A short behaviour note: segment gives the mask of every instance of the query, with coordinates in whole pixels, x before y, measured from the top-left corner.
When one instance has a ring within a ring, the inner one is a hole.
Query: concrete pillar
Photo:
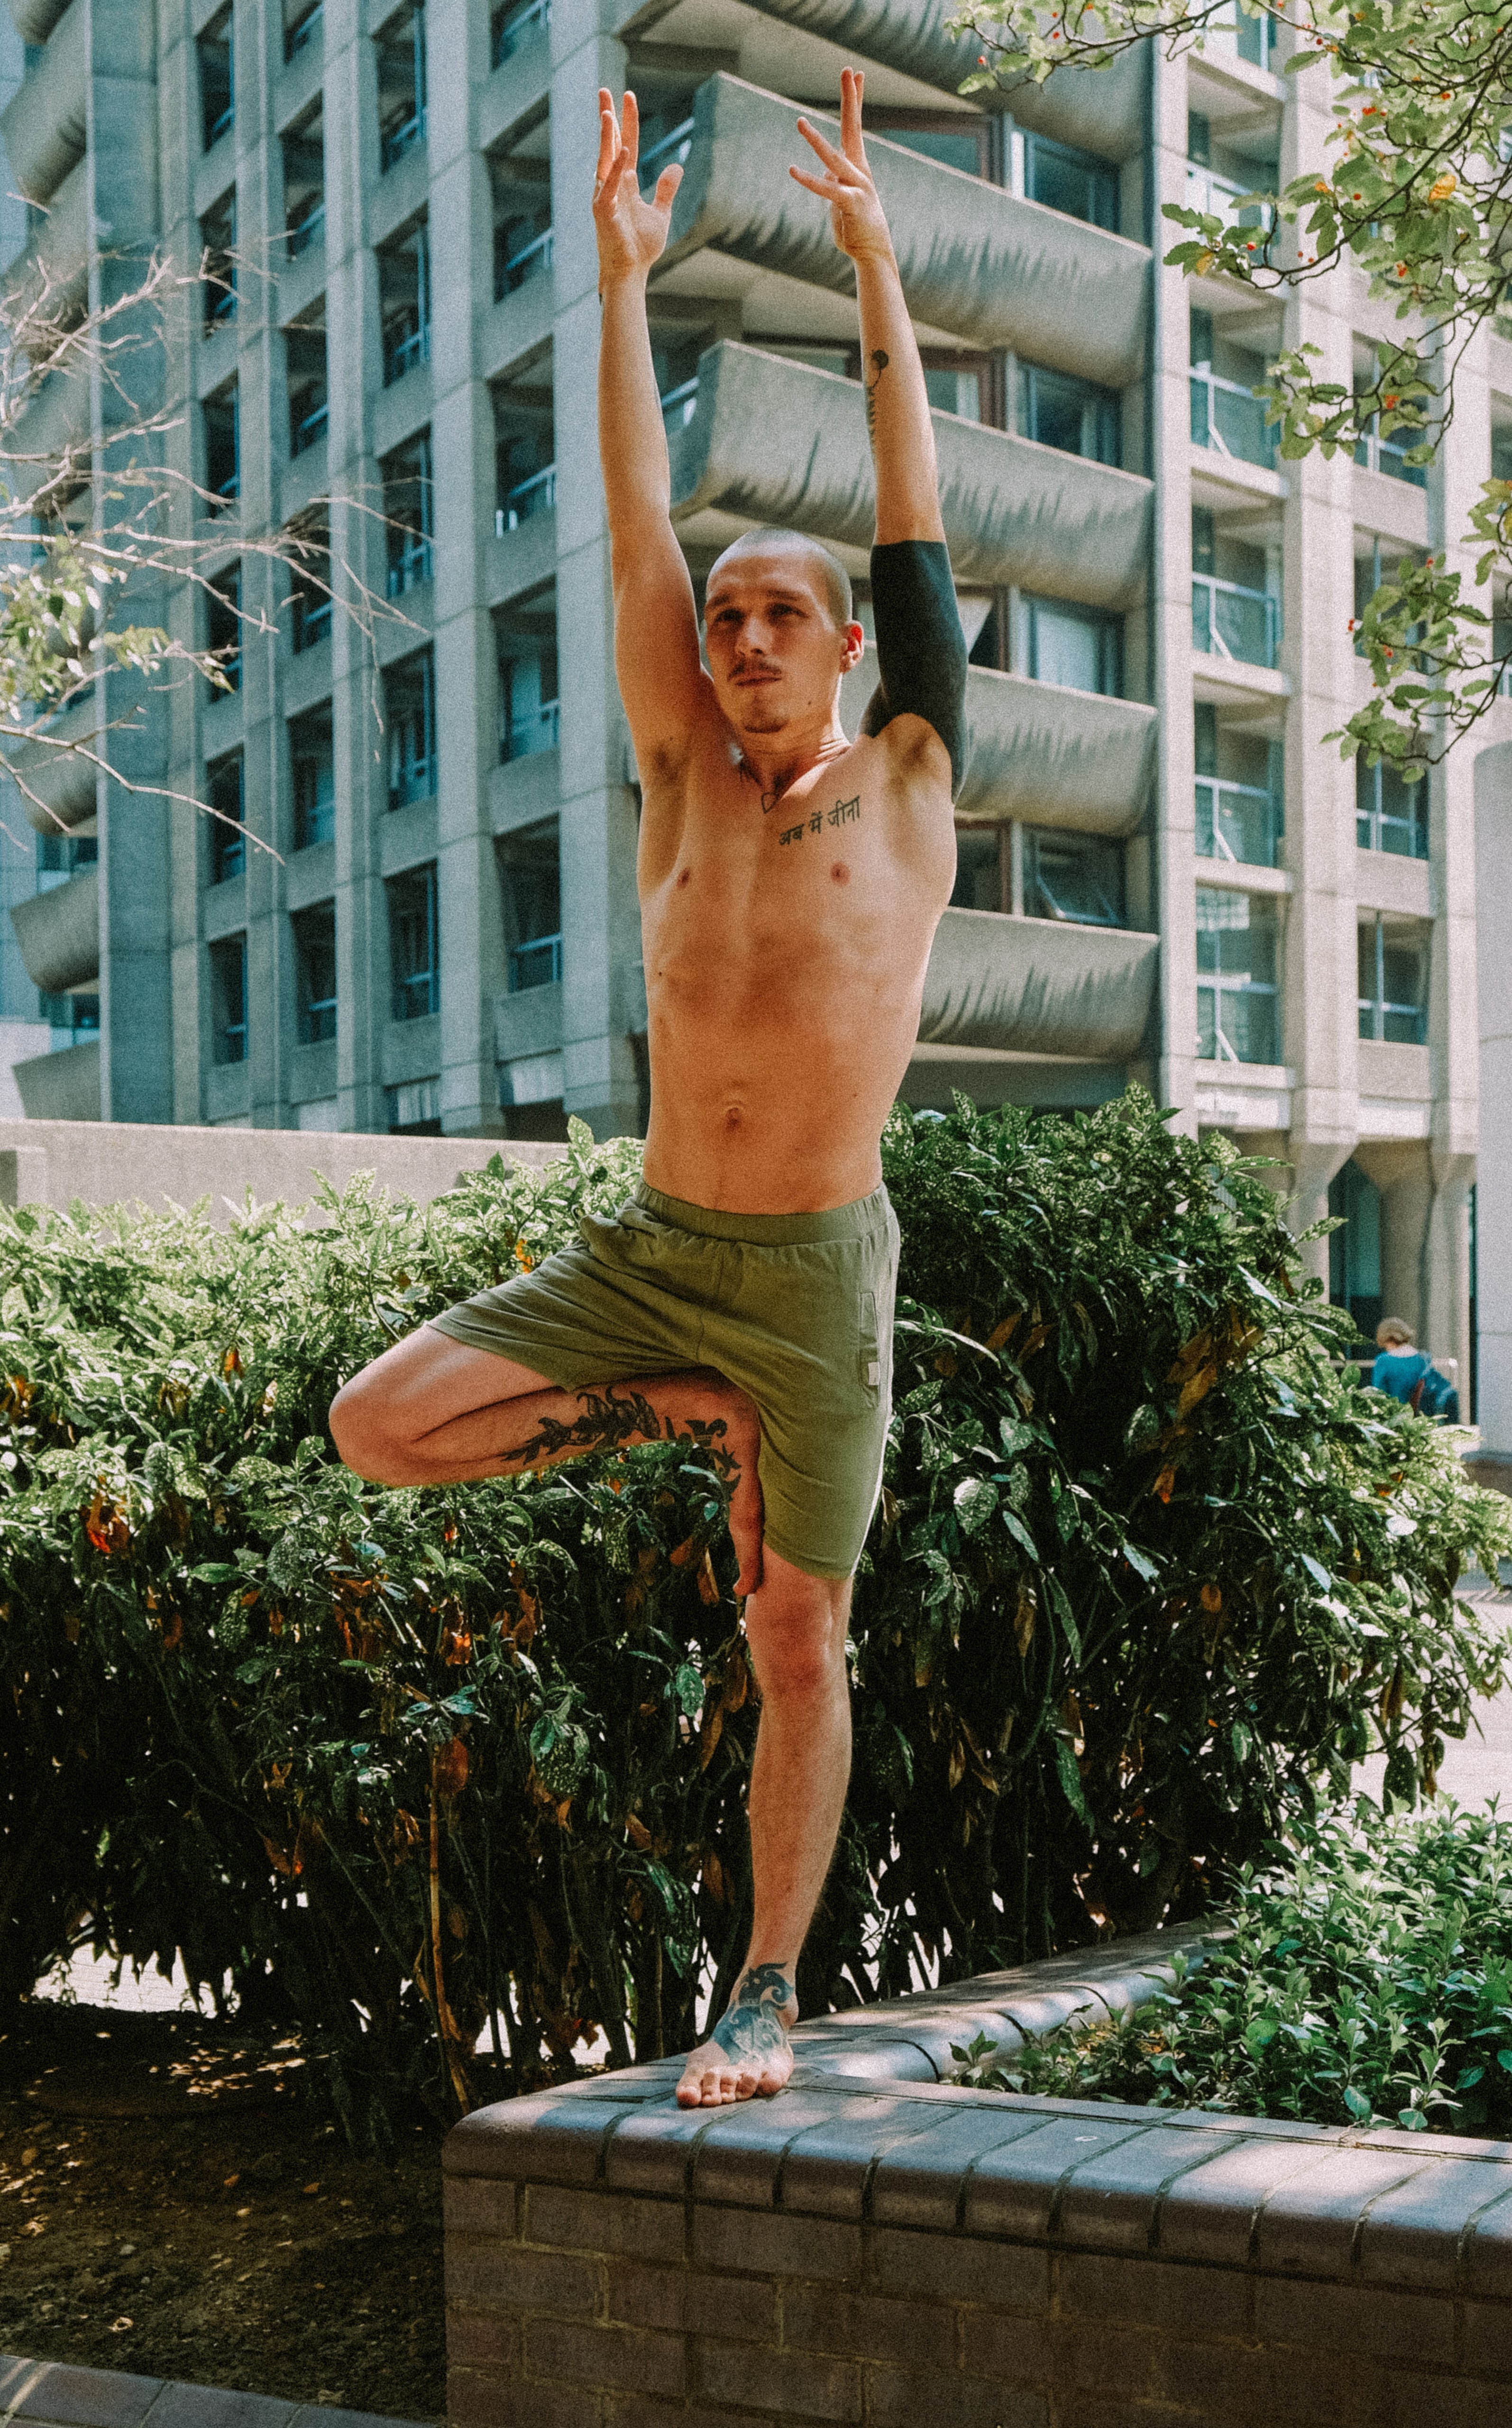
[[[1512,902],[1512,741],[1480,750],[1474,767],[1476,894],[1487,931],[1478,961],[1479,1065],[1480,1100],[1485,1111],[1480,1141],[1477,1196],[1477,1412],[1484,1455],[1502,1464],[1512,1483],[1512,960],[1505,942],[1506,906]]]
[[[615,681],[607,529],[598,454],[595,383],[583,373],[597,359],[597,259],[581,129],[596,122],[599,85],[622,92],[625,83],[624,46],[601,32],[594,0],[556,0],[551,16],[552,205],[554,232],[554,361],[574,372],[555,388],[558,653],[561,673],[560,783],[565,1104],[601,1138],[639,1131],[639,1099],[632,1034],[645,1025],[638,905],[634,886],[635,807],[628,736]]]
[[[1161,203],[1186,201],[1188,134],[1187,66],[1150,46],[1152,145],[1151,167],[1152,207],[1146,239],[1152,247],[1150,469],[1155,481],[1150,609],[1154,697],[1159,703],[1153,909],[1160,932],[1159,1103],[1177,1108],[1175,1127],[1194,1130],[1196,1084],[1195,808],[1192,652],[1189,341],[1189,284],[1183,272],[1161,264],[1177,232],[1159,215]]]
[[[1298,1136],[1295,1126],[1281,1149],[1290,1166],[1290,1194],[1287,1216],[1292,1231],[1301,1234],[1327,1218],[1329,1185],[1350,1157],[1353,1141],[1310,1140]],[[1305,1243],[1300,1252],[1304,1271],[1323,1282],[1326,1293],[1329,1278],[1329,1240],[1326,1237]],[[1257,1141],[1250,1140],[1244,1142],[1253,1153],[1261,1151]]]
[[[504,984],[502,912],[489,816],[489,777],[498,753],[493,704],[494,670],[485,562],[494,485],[492,409],[486,387],[474,369],[472,298],[488,292],[493,271],[491,200],[485,162],[470,146],[471,94],[487,74],[486,19],[462,0],[428,0],[426,13],[433,300],[432,429],[436,712],[440,737],[437,868],[441,950],[441,1116],[445,1131],[472,1136],[502,1134],[494,1039],[494,1002]]]

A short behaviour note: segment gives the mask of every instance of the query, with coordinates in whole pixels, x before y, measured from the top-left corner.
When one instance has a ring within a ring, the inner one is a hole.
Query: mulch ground
[[[355,2159],[304,2080],[294,2042],[255,2040],[196,2016],[36,2005],[0,2043],[0,2350],[30,2357],[106,2368],[424,2420],[439,2420],[445,2404],[439,2136],[426,2124],[390,2164]]]

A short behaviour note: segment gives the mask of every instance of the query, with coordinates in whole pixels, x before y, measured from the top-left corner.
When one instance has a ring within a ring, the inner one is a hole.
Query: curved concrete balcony
[[[954,0],[751,0],[761,11],[833,43],[848,57],[875,60],[955,96],[964,79],[978,69],[979,43],[947,31]],[[1108,71],[1057,71],[1043,88],[1025,82],[1000,97],[1021,124],[1117,157],[1128,156],[1142,143],[1146,63],[1142,50],[1126,54]]]
[[[70,0],[10,0],[10,11],[18,31],[25,41],[35,44],[44,43],[70,4]]]
[[[992,912],[951,908],[944,913],[929,958],[918,1034],[921,1044],[1086,1058],[1106,1062],[1126,1061],[1138,1051],[1150,1015],[1160,944],[1153,935],[1006,916]]]
[[[671,441],[673,517],[687,544],[721,548],[756,524],[797,527],[837,547],[863,571],[875,524],[875,485],[858,383],[726,340],[700,357],[695,410]],[[1151,489],[1145,479],[939,412],[933,413],[942,511],[957,579],[987,586],[1011,583],[1094,606],[1122,608],[1139,596],[1146,566]]]
[[[99,1039],[18,1062],[12,1067],[26,1118],[33,1120],[100,1122],[102,1114],[101,1045]]]
[[[868,139],[868,157],[890,221],[908,304],[924,338],[1001,348],[1118,388],[1138,377],[1142,369],[1150,258],[1146,249],[925,157],[879,136]],[[797,106],[723,73],[709,78],[697,94],[694,139],[653,292],[741,304],[747,327],[809,330],[814,300],[782,293],[786,281],[823,289],[845,302],[846,334],[853,332],[853,272],[831,240],[826,211],[787,175],[789,164],[806,156]]]
[[[93,761],[68,749],[32,741],[0,761],[0,772],[8,773],[25,786],[21,796],[26,817],[40,834],[57,836],[60,828],[71,830],[96,814],[98,770]],[[74,741],[98,753],[101,743],[94,702],[86,702],[58,719],[56,730],[60,740]]]
[[[1133,832],[1143,815],[1155,772],[1157,712],[1147,705],[1068,690],[1018,674],[970,666],[967,679],[967,762],[956,813],[965,819],[1016,820],[1118,837]],[[842,716],[847,730],[854,732],[879,679],[875,651],[871,648],[842,687]]]
[[[89,162],[81,158],[57,189],[31,241],[5,276],[7,308],[13,320],[28,311],[40,313],[47,320],[55,320],[84,300],[89,270]]]
[[[90,46],[87,9],[75,0],[67,24],[62,23],[0,117],[0,131],[17,189],[31,202],[45,203],[83,156],[87,142],[87,82]]]
[[[91,866],[79,871],[67,881],[11,908],[10,915],[28,976],[41,993],[59,993],[98,976],[100,966],[98,867]]]

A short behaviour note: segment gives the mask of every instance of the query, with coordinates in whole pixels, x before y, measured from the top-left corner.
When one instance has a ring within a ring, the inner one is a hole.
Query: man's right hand
[[[600,295],[608,285],[624,277],[644,277],[666,246],[673,200],[683,174],[675,164],[663,169],[651,200],[640,196],[636,172],[638,151],[638,108],[633,92],[625,92],[621,121],[616,121],[613,93],[606,88],[600,88],[600,139],[593,206],[599,253]]]

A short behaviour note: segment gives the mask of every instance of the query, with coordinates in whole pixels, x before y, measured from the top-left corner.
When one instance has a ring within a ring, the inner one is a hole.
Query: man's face
[[[716,562],[705,596],[705,636],[708,660],[718,703],[736,730],[756,737],[830,714],[840,676],[859,661],[864,643],[860,625],[836,626],[819,566],[799,549],[780,548],[733,553]]]

